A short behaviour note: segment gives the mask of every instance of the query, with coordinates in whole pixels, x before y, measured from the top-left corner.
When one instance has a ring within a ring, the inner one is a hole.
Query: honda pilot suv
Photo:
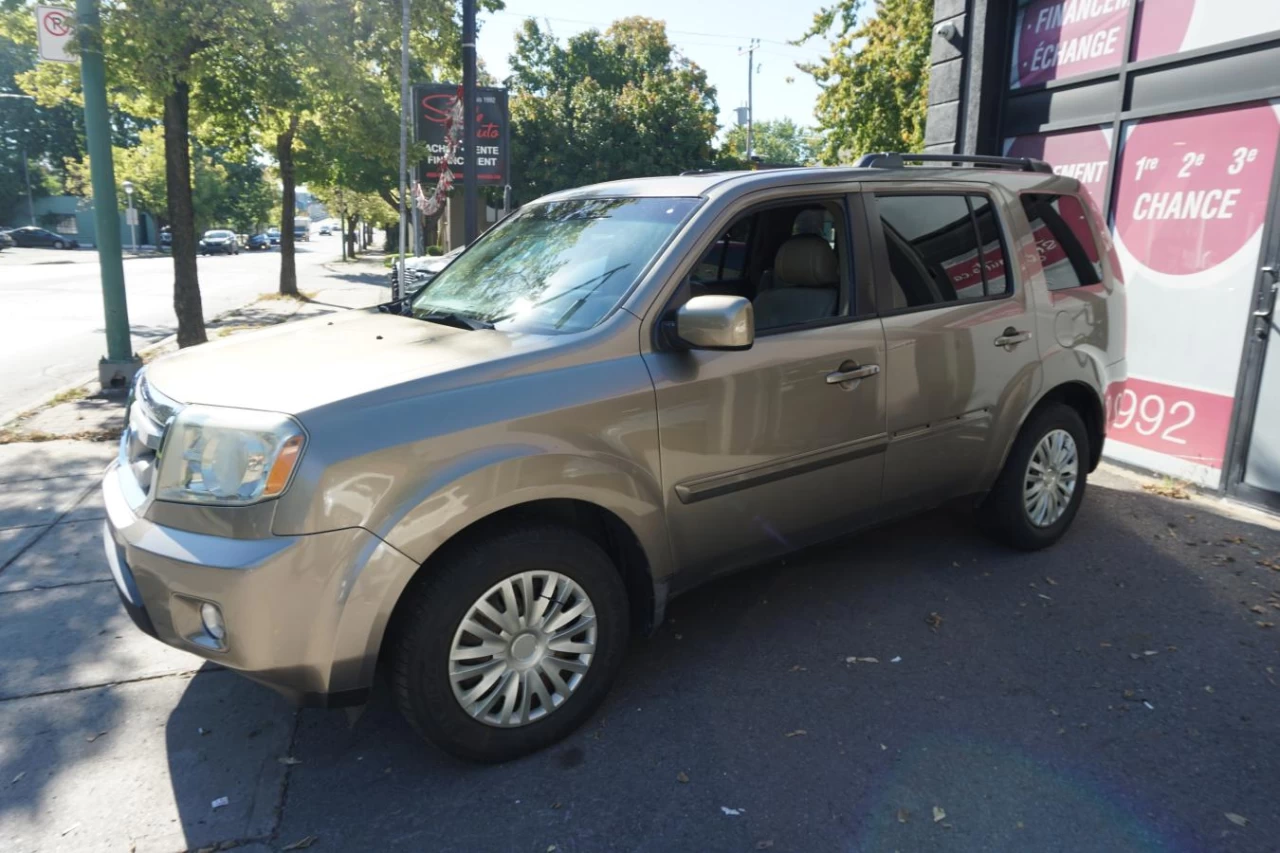
[[[975,521],[1016,549],[1050,546],[1072,524],[1103,446],[1107,386],[1124,378],[1125,301],[1119,269],[1106,228],[1081,185],[1037,161],[877,154],[850,168],[804,168],[625,180],[556,193],[529,204],[488,232],[410,299],[373,309],[319,317],[185,350],[152,363],[136,382],[118,458],[104,477],[106,554],[124,606],[142,631],[274,687],[308,705],[363,704],[379,670],[388,675],[397,703],[420,734],[457,756],[504,761],[565,737],[601,704],[633,634],[654,630],[671,598],[715,576],[907,514],[960,500],[973,506]]]

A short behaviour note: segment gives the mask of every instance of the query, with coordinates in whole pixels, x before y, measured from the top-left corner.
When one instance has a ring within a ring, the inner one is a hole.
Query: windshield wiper
[[[431,311],[420,313],[415,312],[414,316],[419,319],[440,324],[468,330],[491,330],[495,328],[493,324],[484,320],[454,312],[440,311]]]

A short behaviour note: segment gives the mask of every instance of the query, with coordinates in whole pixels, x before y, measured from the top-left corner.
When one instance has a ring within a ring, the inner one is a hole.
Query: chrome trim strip
[[[914,426],[893,433],[889,440],[893,443],[925,436],[931,437],[939,435],[968,424],[983,417],[988,416],[991,411],[987,408],[970,411],[955,417],[933,423]]]
[[[888,434],[881,433],[821,449],[722,474],[718,474],[675,485],[674,490],[682,503],[689,504],[764,484],[875,454],[884,452],[888,444]]]

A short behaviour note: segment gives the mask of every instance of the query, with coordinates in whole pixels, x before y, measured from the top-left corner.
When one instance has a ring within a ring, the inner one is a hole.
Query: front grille
[[[138,489],[139,502],[150,495],[165,435],[174,418],[182,406],[159,392],[147,380],[144,372],[135,384],[128,406],[125,430],[121,439],[120,464],[132,478]]]

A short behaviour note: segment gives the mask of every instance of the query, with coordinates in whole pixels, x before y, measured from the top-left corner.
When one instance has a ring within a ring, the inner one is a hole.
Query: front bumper
[[[270,536],[259,539],[235,539],[162,526],[133,513],[120,482],[121,468],[113,464],[104,478],[103,493],[108,516],[103,531],[107,559],[124,608],[140,629],[165,643],[216,662],[274,688],[300,704],[330,707],[365,702],[372,681],[379,646],[397,594],[417,565],[367,530],[355,528],[301,536]],[[222,613],[227,635],[220,643],[205,630],[199,613],[202,603],[215,603]]]

